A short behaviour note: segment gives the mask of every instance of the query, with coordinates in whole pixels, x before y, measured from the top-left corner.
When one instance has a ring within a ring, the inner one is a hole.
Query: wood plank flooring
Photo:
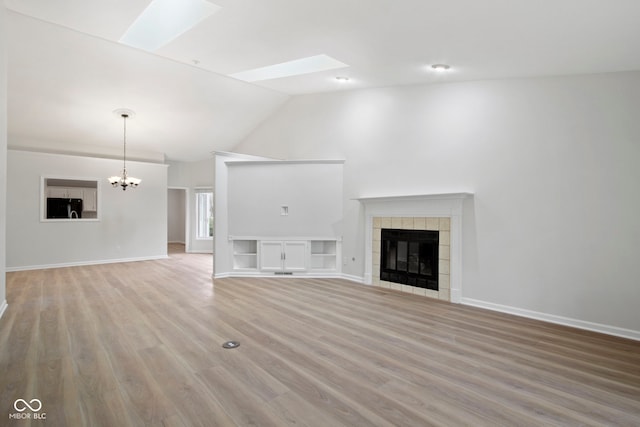
[[[320,426],[601,425],[640,426],[640,342],[627,340],[333,279],[276,278],[211,280],[211,255],[172,253],[166,260],[17,272],[7,274],[8,308],[0,322],[0,426]],[[40,399],[47,420],[10,419],[16,399]],[[220,346],[229,339],[242,343],[231,351]]]

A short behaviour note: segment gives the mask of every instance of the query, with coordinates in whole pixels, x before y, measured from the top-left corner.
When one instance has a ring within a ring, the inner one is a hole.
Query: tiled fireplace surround
[[[373,217],[372,224],[373,229],[372,242],[372,281],[373,285],[444,300],[450,301],[450,217]],[[438,291],[380,280],[381,242],[381,229],[424,230],[439,231],[438,270]]]
[[[460,303],[461,291],[462,210],[464,199],[473,196],[469,193],[447,193],[442,194],[378,197],[367,197],[358,199],[364,206],[366,221],[366,234],[365,283],[409,293]],[[439,291],[392,283],[380,280],[380,266],[381,232],[382,228],[417,230],[432,230],[439,231]]]

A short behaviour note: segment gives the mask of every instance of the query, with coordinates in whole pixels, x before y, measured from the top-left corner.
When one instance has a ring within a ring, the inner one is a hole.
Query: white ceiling
[[[169,159],[186,161],[206,158],[213,150],[229,150],[284,102],[289,95],[421,83],[640,70],[640,0],[212,0],[222,9],[153,54],[128,47],[116,42],[150,0],[4,0],[9,12],[9,123],[10,145],[36,145],[49,140],[51,145],[121,147],[121,120],[110,112],[118,108],[132,108],[138,115],[129,125],[128,146],[133,150],[164,153]],[[252,83],[240,82],[225,75],[324,53],[351,66],[343,69]],[[429,64],[450,63],[452,71],[443,75],[429,71]],[[350,82],[342,84],[334,80],[337,75],[349,76]]]

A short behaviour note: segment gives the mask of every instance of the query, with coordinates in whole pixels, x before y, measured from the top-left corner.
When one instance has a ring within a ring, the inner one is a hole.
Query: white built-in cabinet
[[[320,275],[330,275],[339,273],[340,241],[336,239],[293,239],[279,240],[267,238],[263,239],[234,238],[230,240],[232,251],[233,271],[239,275],[246,274],[297,274]]]
[[[260,267],[262,271],[305,271],[307,268],[306,262],[307,248],[307,241],[260,241]]]
[[[89,211],[93,212],[97,211],[97,188],[84,188],[83,191],[83,211]]]
[[[47,196],[51,198],[68,198],[83,199],[83,189],[78,187],[47,187]]]
[[[60,198],[83,199],[83,211],[90,211],[94,212],[97,211],[97,188],[69,187],[49,186],[47,189],[47,198]]]

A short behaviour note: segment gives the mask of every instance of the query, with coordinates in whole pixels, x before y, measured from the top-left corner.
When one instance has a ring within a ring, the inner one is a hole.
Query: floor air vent
[[[291,275],[294,273],[285,271],[280,271],[278,272],[274,272],[275,275]]]

